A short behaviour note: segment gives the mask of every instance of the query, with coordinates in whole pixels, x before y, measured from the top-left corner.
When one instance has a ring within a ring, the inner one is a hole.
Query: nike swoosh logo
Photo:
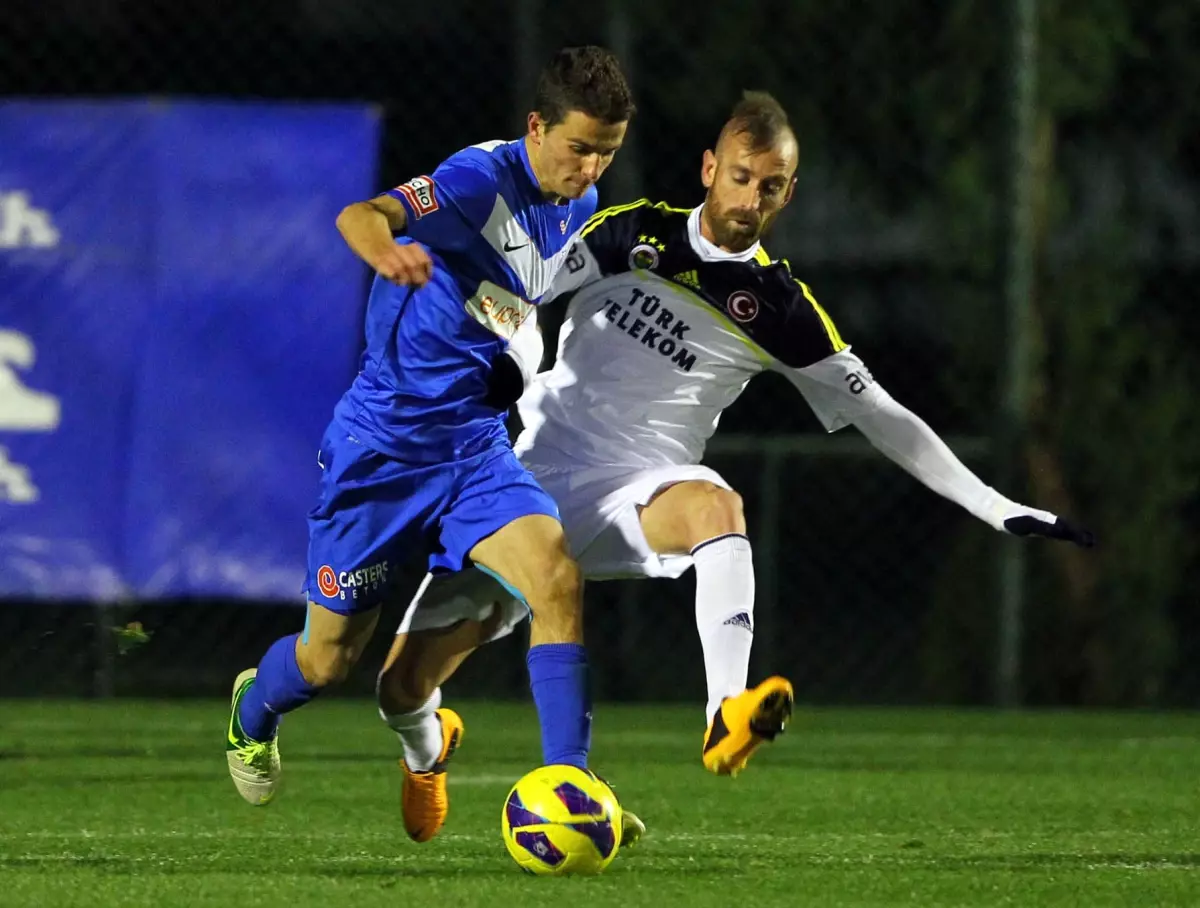
[[[504,245],[504,251],[509,252],[517,250],[525,247],[529,245],[528,243],[525,243],[517,245],[512,245],[506,241]]]

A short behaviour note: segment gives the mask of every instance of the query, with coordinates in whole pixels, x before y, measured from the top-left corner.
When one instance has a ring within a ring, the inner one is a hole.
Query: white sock
[[[426,771],[432,768],[442,749],[443,743],[442,726],[435,713],[442,701],[442,695],[439,687],[426,703],[413,712],[388,715],[380,708],[379,713],[384,722],[397,733],[403,746],[404,760],[411,771]]]
[[[707,718],[710,723],[723,698],[741,693],[746,687],[750,654],[753,638],[753,612],[755,585],[751,547],[748,539],[740,534],[727,534],[699,543],[691,551],[696,573],[696,623],[703,651],[708,689]]]

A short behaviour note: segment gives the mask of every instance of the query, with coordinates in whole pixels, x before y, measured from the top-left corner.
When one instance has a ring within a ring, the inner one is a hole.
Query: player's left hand
[[[1091,548],[1095,543],[1095,538],[1093,533],[1049,512],[1024,507],[1017,505],[1014,512],[1003,519],[1003,528],[1010,534],[1023,537],[1028,536],[1038,536],[1071,542],[1080,547]]]

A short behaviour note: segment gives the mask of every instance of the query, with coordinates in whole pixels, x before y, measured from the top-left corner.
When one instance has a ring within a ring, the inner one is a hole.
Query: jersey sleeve
[[[794,279],[785,262],[770,267],[766,280],[771,296],[782,296],[786,303],[780,307],[782,317],[772,320],[771,337],[762,339],[763,346],[774,358],[769,368],[783,375],[798,389],[825,429],[831,432],[850,424],[858,417],[876,409],[889,399],[887,393],[878,385],[862,360],[851,352],[829,315],[816,299],[807,285]]]
[[[407,215],[406,235],[432,248],[452,251],[465,249],[486,223],[494,207],[498,190],[495,172],[488,162],[468,149],[450,157],[430,175],[416,177],[387,192],[404,205]]]
[[[826,431],[832,432],[851,424],[858,418],[876,410],[890,399],[889,395],[878,385],[862,360],[846,347],[813,364],[798,369],[776,362],[773,368],[785,376],[800,392]]]
[[[617,206],[599,211],[586,222],[574,244],[549,293],[544,298],[544,302],[563,295],[602,278],[628,270],[628,252],[635,244],[644,211],[651,204],[645,199],[630,204]]]
[[[565,261],[556,274],[550,288],[543,297],[540,304],[544,305],[564,295],[575,291],[588,284],[600,279],[602,275],[597,262],[582,239],[577,239],[573,244]]]

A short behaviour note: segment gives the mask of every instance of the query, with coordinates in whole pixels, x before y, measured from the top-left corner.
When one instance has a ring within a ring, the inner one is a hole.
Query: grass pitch
[[[442,836],[425,846],[408,842],[399,820],[398,746],[367,702],[327,699],[286,719],[281,740],[286,786],[274,804],[258,810],[241,802],[228,779],[222,745],[227,713],[224,703],[0,701],[0,906],[286,906],[517,906],[521,908],[836,906],[1200,906],[1200,823],[1196,822],[1200,717],[1186,715],[1013,714],[930,711],[802,711],[779,743],[761,753],[739,779],[711,778],[699,765],[699,709],[598,706],[592,763],[651,827],[647,838],[597,878],[555,879],[527,877],[509,860],[500,837],[500,809],[509,784],[540,761],[536,720],[530,705],[459,702],[468,733],[451,770],[452,815]]]

